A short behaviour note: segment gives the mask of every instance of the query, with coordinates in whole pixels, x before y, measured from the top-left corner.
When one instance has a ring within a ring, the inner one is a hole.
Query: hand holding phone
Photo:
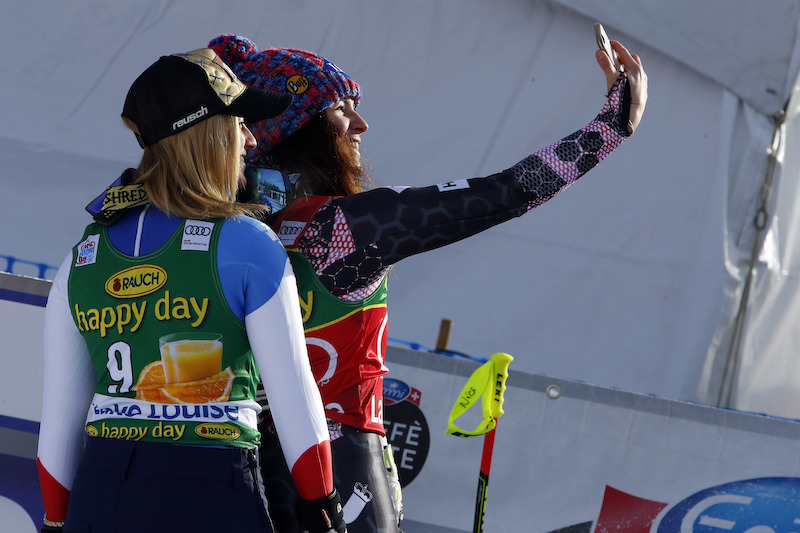
[[[596,39],[599,49],[605,52],[611,60],[613,65],[617,72],[621,71],[619,59],[615,51],[611,48],[610,41],[601,23],[597,22],[594,25]]]

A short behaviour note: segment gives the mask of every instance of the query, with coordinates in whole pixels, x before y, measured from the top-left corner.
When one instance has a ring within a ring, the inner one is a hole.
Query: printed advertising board
[[[624,532],[629,533],[709,533],[717,531],[760,533],[800,531],[800,422],[676,401],[514,371],[511,362],[503,413],[497,424],[488,488],[484,532],[523,531],[542,533]],[[391,442],[396,448],[401,481],[412,480],[404,486],[405,530],[443,533],[472,531],[483,437],[457,437],[445,434],[449,414],[467,379],[480,363],[406,350],[389,350],[389,388],[410,392],[405,400],[387,391],[386,425]]]
[[[511,362],[503,413],[497,424],[487,496],[484,532],[527,531],[535,533],[709,533],[716,532],[747,533],[800,532],[800,422],[665,399],[515,371]],[[391,346],[386,356],[390,374],[384,383],[385,424],[404,486],[404,531],[411,533],[452,533],[472,531],[484,436],[463,438],[445,434],[449,414],[469,376],[480,366],[479,362]],[[2,274],[0,278],[0,321],[6,370],[0,388],[0,531],[36,532],[43,516],[35,464],[41,394],[43,305],[47,294],[46,282]],[[460,427],[477,426],[481,413],[467,412]],[[354,491],[339,487],[345,501]]]

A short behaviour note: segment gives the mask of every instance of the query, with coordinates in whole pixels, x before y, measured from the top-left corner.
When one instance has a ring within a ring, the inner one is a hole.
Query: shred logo
[[[82,266],[95,263],[97,258],[97,252],[99,239],[99,235],[89,235],[86,240],[78,245],[76,261],[75,262],[75,266]]]
[[[134,298],[150,294],[158,290],[166,283],[167,277],[166,271],[159,267],[154,265],[143,265],[132,267],[112,275],[107,281],[105,285],[105,289],[108,294],[116,298]]]
[[[286,86],[287,90],[291,93],[297,95],[302,94],[308,89],[309,85],[309,81],[305,76],[301,75],[295,75],[287,79]]]
[[[149,202],[145,189],[142,184],[131,184],[133,185],[115,186],[109,187],[106,193],[101,210],[104,211],[111,209],[119,209],[127,207],[132,207],[145,204]]]
[[[212,423],[204,423],[195,427],[195,433],[199,436],[207,439],[218,440],[235,440],[241,435],[241,431],[236,427],[228,424]]]

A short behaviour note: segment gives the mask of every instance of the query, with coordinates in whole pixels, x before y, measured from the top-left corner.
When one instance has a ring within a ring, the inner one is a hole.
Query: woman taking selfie
[[[248,187],[242,196],[271,206],[273,213],[268,220],[287,249],[297,277],[311,365],[321,391],[332,442],[335,482],[345,502],[344,515],[350,532],[397,531],[402,512],[399,487],[382,421],[382,378],[387,372],[384,359],[387,339],[387,273],[393,264],[407,257],[450,244],[525,213],[561,192],[620,146],[639,124],[647,97],[647,78],[639,58],[616,41],[611,43],[625,71],[618,73],[609,57],[599,50],[595,55],[606,79],[607,99],[598,115],[580,130],[528,156],[512,166],[491,176],[453,181],[427,187],[373,187],[360,158],[359,145],[369,126],[356,109],[362,96],[360,86],[332,62],[313,53],[297,49],[273,48],[260,51],[253,42],[241,36],[221,35],[209,44],[247,86],[292,94],[295,100],[285,114],[250,125],[259,145],[248,157]],[[278,531],[298,531],[283,495],[290,482],[285,472],[273,471],[277,461],[264,461],[265,484],[272,509],[283,506],[285,513],[275,512]],[[264,458],[276,454],[279,445],[267,417],[262,430]]]

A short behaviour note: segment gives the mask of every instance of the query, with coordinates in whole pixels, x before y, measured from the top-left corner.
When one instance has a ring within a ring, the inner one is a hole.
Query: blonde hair
[[[242,162],[238,149],[238,130],[240,126],[237,117],[225,115],[215,115],[181,132],[162,139],[145,148],[139,167],[139,176],[135,182],[142,183],[151,203],[169,215],[203,219],[232,216],[265,209],[262,205],[236,203],[235,199]],[[128,127],[136,132],[136,126],[127,119],[123,119]]]

